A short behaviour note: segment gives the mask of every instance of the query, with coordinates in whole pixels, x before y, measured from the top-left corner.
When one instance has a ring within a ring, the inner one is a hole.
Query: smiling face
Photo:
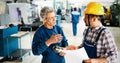
[[[53,12],[49,12],[51,13],[48,13],[44,23],[46,24],[44,25],[51,26],[53,27],[56,23],[56,20],[55,13]]]
[[[50,29],[52,29],[55,24],[56,24],[56,20],[55,13],[54,9],[50,7],[45,7],[41,9],[40,15],[43,21],[43,25],[46,25],[44,26]]]
[[[47,15],[45,19],[44,20],[44,24],[47,28],[51,28],[51,27],[55,26],[56,22],[55,12],[54,14],[54,12],[51,12],[47,13]]]

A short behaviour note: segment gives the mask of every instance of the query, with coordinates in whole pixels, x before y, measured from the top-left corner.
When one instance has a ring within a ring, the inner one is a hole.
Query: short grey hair
[[[47,18],[47,14],[53,12],[55,12],[53,8],[51,7],[43,7],[41,10],[40,15],[42,19],[45,18]]]

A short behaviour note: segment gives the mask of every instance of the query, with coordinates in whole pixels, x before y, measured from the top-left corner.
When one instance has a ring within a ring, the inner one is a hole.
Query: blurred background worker
[[[62,15],[62,11],[60,7],[58,7],[57,12],[57,22],[56,22],[59,27],[61,24]]]
[[[77,34],[77,24],[79,23],[80,13],[78,12],[76,7],[75,7],[72,12],[71,15],[72,23],[73,35],[76,36]]]
[[[70,23],[70,10],[68,9],[66,9],[65,19],[67,23]]]
[[[82,61],[84,62],[82,63],[116,63],[118,51],[117,50],[116,43],[115,45],[114,39],[110,31],[102,25],[101,20],[102,19],[104,14],[104,10],[102,5],[96,2],[90,2],[87,6],[85,11],[84,12],[85,16],[84,21],[86,25],[87,26],[89,27],[86,30],[85,28],[84,35],[83,43],[78,47],[76,47],[72,45],[67,47],[67,49],[70,49],[68,50],[79,48],[84,47],[90,59]]]
[[[55,13],[53,9],[54,8],[49,7],[45,7],[41,9],[41,13],[40,14],[42,18],[43,22],[43,25],[39,28],[38,29],[35,33],[33,39],[32,47],[32,51],[34,55],[38,55],[42,54],[43,58],[42,57],[42,62],[40,63],[65,63],[64,55],[66,55],[62,52],[56,52],[54,49],[55,46],[64,47],[66,47],[68,44],[67,40],[61,28],[62,27],[60,27],[54,24],[56,23]]]

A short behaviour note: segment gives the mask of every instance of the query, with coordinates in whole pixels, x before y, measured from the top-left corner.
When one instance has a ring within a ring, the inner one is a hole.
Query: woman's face
[[[55,13],[53,12],[51,12],[47,14],[47,18],[45,20],[45,24],[49,26],[54,26],[56,24],[56,20]]]

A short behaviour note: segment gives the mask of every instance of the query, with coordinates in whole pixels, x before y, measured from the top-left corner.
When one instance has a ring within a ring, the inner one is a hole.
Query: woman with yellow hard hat
[[[87,6],[85,11],[84,12],[85,16],[84,21],[87,27],[88,25],[88,27],[86,30],[85,28],[83,41],[82,43],[79,47],[73,46],[75,45],[71,45],[67,47],[66,48],[66,49],[71,50],[79,48],[84,47],[90,59],[84,60],[83,63],[116,63],[118,51],[117,50],[116,43],[115,45],[114,39],[110,31],[101,24],[101,19],[104,14],[104,10],[102,5],[100,3],[94,2],[90,2]]]

